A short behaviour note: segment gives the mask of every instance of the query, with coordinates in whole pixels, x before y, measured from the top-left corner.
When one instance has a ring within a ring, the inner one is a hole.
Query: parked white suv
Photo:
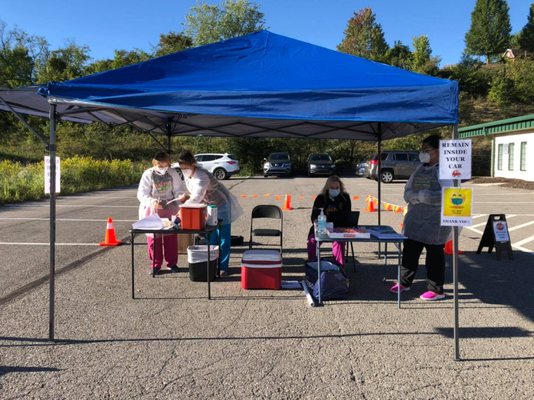
[[[231,154],[226,153],[222,154],[218,153],[202,153],[194,156],[198,164],[211,173],[219,180],[229,179],[232,175],[239,173],[240,169],[238,160]]]

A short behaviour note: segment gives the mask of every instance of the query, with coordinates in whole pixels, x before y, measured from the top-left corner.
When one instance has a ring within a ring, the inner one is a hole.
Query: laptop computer
[[[353,211],[347,212],[337,211],[333,212],[327,213],[327,221],[333,223],[335,227],[357,227],[359,219],[360,211]]]

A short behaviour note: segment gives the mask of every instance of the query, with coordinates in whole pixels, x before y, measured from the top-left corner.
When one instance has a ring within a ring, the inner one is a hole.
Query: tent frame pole
[[[56,149],[56,104],[50,104],[49,114],[50,126],[50,141],[49,146],[50,168],[50,252],[50,256],[49,260],[50,264],[49,281],[49,341],[55,341],[55,258],[56,236]]]
[[[379,121],[378,126],[378,133],[377,150],[378,154],[377,167],[378,199],[377,210],[378,226],[381,226],[381,203],[382,205],[381,196],[381,162],[382,156],[381,158],[382,148],[382,125]],[[382,255],[381,248],[381,244],[379,241],[378,246],[378,259],[381,259]],[[387,257],[387,253],[383,256]]]
[[[172,143],[171,139],[172,135],[172,119],[170,119],[166,122],[165,126],[166,130],[167,142],[167,152],[169,155],[172,154]]]
[[[381,163],[382,141],[382,124],[378,122],[378,140],[377,144],[378,148],[378,159],[377,170],[378,192],[378,203],[377,207],[378,217],[378,225],[381,226]]]
[[[454,361],[460,361],[459,330],[459,309],[458,286],[458,278],[459,270],[458,266],[459,262],[458,258],[459,240],[459,231],[458,226],[453,226],[453,253],[452,257],[453,263],[453,283],[454,305],[454,326],[453,330],[454,334]],[[452,132],[452,140],[458,140],[458,125],[453,125]],[[459,180],[455,179],[453,181],[453,187],[459,187]]]
[[[1,97],[0,98],[0,102],[13,113],[14,116],[27,128],[40,140],[45,147],[46,150],[48,150],[48,144],[43,134],[38,131],[29,124],[27,120],[18,113]]]

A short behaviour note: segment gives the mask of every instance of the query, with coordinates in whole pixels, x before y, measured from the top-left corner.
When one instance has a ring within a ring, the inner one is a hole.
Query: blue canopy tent
[[[226,137],[257,137],[344,139],[378,141],[404,136],[445,125],[458,124],[458,82],[423,75],[327,49],[265,31],[175,53],[133,65],[60,83],[53,83],[34,89],[0,91],[0,109],[51,118],[50,150],[51,160],[51,190],[54,194],[55,122],[59,119],[90,123],[96,121],[111,124],[127,124],[150,134],[181,135],[196,135]],[[55,202],[53,193],[51,198],[51,248],[55,240],[52,225],[55,221]],[[52,250],[51,265],[54,263]]]
[[[144,131],[174,135],[192,135],[242,137],[291,137],[353,139],[377,141],[402,136],[445,125],[458,123],[458,86],[456,82],[423,75],[313,45],[265,31],[175,53],[133,65],[39,88],[39,92],[49,103],[57,105],[57,118],[73,118],[117,124],[130,124]],[[42,116],[48,116],[48,103],[41,100],[41,106],[34,104],[34,115],[40,108]]]

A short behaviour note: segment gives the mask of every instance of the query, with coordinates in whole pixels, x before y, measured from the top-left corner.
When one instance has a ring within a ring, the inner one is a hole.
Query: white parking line
[[[134,208],[136,209],[140,206],[135,206],[113,205],[75,205],[57,204],[57,208],[66,208],[70,207],[75,208],[75,207],[94,208]],[[11,208],[24,208],[39,207],[43,207],[43,204],[36,204],[32,205],[5,205],[2,207]]]
[[[506,200],[506,204],[532,204],[532,201],[524,202],[519,202]],[[482,202],[476,201],[473,203],[478,204],[495,204],[495,201],[487,202]]]
[[[77,219],[61,218],[57,218],[56,221],[80,222],[106,222],[108,218],[100,219]],[[17,217],[0,217],[0,220],[10,220],[37,221],[49,221],[49,218],[39,218]],[[117,219],[113,219],[113,222],[137,222],[137,220],[129,220]]]
[[[50,246],[50,243],[46,242],[29,242],[31,243],[25,242],[0,242],[0,245],[20,245],[29,246],[33,245],[36,246]],[[98,246],[98,243],[56,243],[56,246]]]
[[[529,254],[533,254],[534,256],[534,251],[530,250],[521,246],[524,244],[534,240],[534,235],[528,238],[524,239],[523,240],[516,243],[512,243],[512,248]],[[473,232],[483,235],[483,232],[471,226],[467,226],[463,228],[465,228]]]
[[[112,196],[114,197],[108,196],[66,196],[64,197],[59,197],[58,200],[79,199],[104,199],[108,200],[121,199],[132,199],[137,200],[135,196],[122,197],[118,196]]]
[[[524,227],[534,224],[534,221],[529,221],[529,222],[516,226],[515,226],[511,228],[509,228],[509,231],[512,231],[523,228]]]
[[[514,245],[518,246],[521,246],[532,241],[534,241],[534,235],[531,236],[526,238],[520,241],[519,241]]]

